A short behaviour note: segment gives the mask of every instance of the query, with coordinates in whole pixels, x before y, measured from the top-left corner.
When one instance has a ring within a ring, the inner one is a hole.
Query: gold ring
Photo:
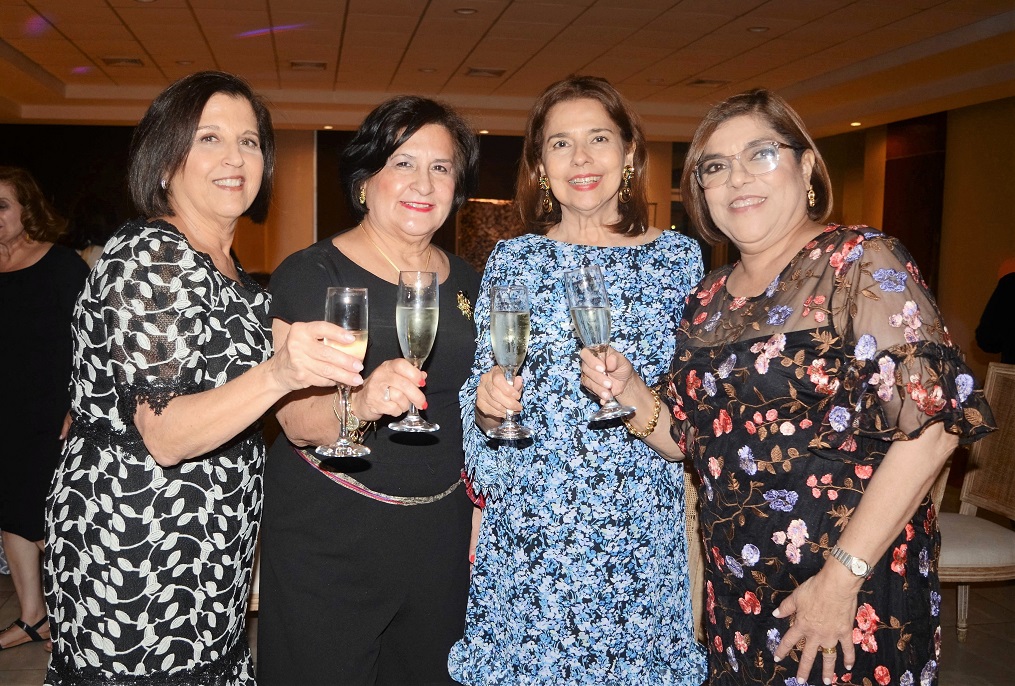
[[[821,653],[827,656],[835,656],[837,653],[837,647],[826,648],[822,646],[817,647]]]

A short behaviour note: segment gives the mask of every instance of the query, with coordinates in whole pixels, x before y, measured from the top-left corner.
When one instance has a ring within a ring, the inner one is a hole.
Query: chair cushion
[[[939,567],[943,577],[947,568],[955,571],[988,567],[1015,567],[1015,531],[984,519],[969,515],[963,515],[956,513],[939,513],[939,523],[942,539]]]

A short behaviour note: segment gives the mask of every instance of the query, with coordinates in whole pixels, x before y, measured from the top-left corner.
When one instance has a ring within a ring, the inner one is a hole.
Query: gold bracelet
[[[351,441],[357,443],[362,443],[366,433],[374,422],[364,422],[358,418],[352,410],[350,398],[350,405],[347,410],[350,421],[345,427],[347,438]],[[343,419],[337,408],[337,401],[340,396],[341,390],[337,391],[333,400],[333,411],[341,426],[343,423]]]
[[[623,422],[629,433],[639,439],[645,439],[652,434],[657,425],[661,410],[661,400],[658,391],[654,389],[650,389],[654,401],[653,414],[644,430],[637,430],[634,426],[626,417]]]

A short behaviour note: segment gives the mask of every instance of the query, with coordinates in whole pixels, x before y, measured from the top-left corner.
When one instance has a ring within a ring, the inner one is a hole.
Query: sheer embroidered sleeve
[[[110,242],[94,287],[98,293],[112,375],[118,399],[116,411],[124,427],[131,427],[138,403],[146,403],[159,415],[174,396],[199,392],[205,379],[206,363],[203,349],[210,341],[215,327],[209,326],[216,289],[206,263],[172,227],[148,228],[119,234]]]
[[[830,261],[837,305],[836,327],[842,337],[846,359],[841,384],[828,409],[814,447],[848,450],[853,435],[863,435],[888,441],[917,438],[930,423],[942,422],[946,430],[959,436],[962,443],[973,442],[992,430],[993,417],[960,351],[952,341],[935,302],[910,255],[897,240],[876,232],[869,232],[842,246],[843,259]]]

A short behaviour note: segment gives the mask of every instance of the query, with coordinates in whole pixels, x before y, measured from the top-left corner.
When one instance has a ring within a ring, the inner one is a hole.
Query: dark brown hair
[[[18,167],[0,166],[0,183],[9,184],[12,188],[17,201],[22,206],[21,221],[25,233],[33,242],[55,242],[65,231],[67,223],[48,202],[34,178],[27,170]]]
[[[811,150],[815,159],[810,181],[815,193],[815,206],[807,208],[807,214],[815,222],[825,222],[831,212],[833,200],[831,182],[823,159],[800,117],[782,97],[765,89],[754,89],[731,97],[712,107],[698,126],[691,141],[681,176],[681,189],[684,206],[691,220],[703,238],[713,245],[721,242],[725,237],[711,218],[703,190],[695,178],[694,168],[700,161],[709,140],[721,124],[740,116],[756,116],[773,128],[793,150],[799,163],[805,150]]]
[[[641,235],[648,229],[648,206],[646,189],[647,167],[647,154],[645,140],[639,117],[623,97],[605,78],[588,76],[570,76],[549,86],[536,101],[528,119],[516,186],[516,202],[524,224],[533,232],[543,234],[561,221],[561,209],[555,197],[553,211],[544,214],[542,207],[544,192],[539,186],[539,167],[545,134],[545,123],[550,110],[561,102],[590,98],[600,103],[618,129],[625,146],[625,152],[633,148],[633,164],[634,174],[631,184],[631,200],[627,203],[618,203],[620,219],[608,227],[620,235]]]
[[[138,211],[147,218],[173,215],[167,189],[162,187],[162,179],[170,179],[185,163],[193,143],[193,138],[208,100],[218,93],[243,99],[250,103],[256,119],[264,165],[259,192],[244,215],[259,224],[267,218],[273,184],[275,153],[275,142],[270,113],[264,103],[243,79],[223,72],[204,71],[192,74],[173,83],[154,100],[135,130],[131,143],[128,180],[131,197]]]
[[[475,133],[462,116],[445,104],[426,98],[415,96],[397,96],[382,103],[369,113],[344,150],[340,160],[340,179],[348,202],[348,206],[356,221],[361,221],[368,211],[359,201],[359,192],[363,182],[380,171],[394,152],[425,125],[442,126],[451,137],[454,149],[455,177],[454,196],[450,214],[454,214],[474,191],[478,180],[479,143]]]

